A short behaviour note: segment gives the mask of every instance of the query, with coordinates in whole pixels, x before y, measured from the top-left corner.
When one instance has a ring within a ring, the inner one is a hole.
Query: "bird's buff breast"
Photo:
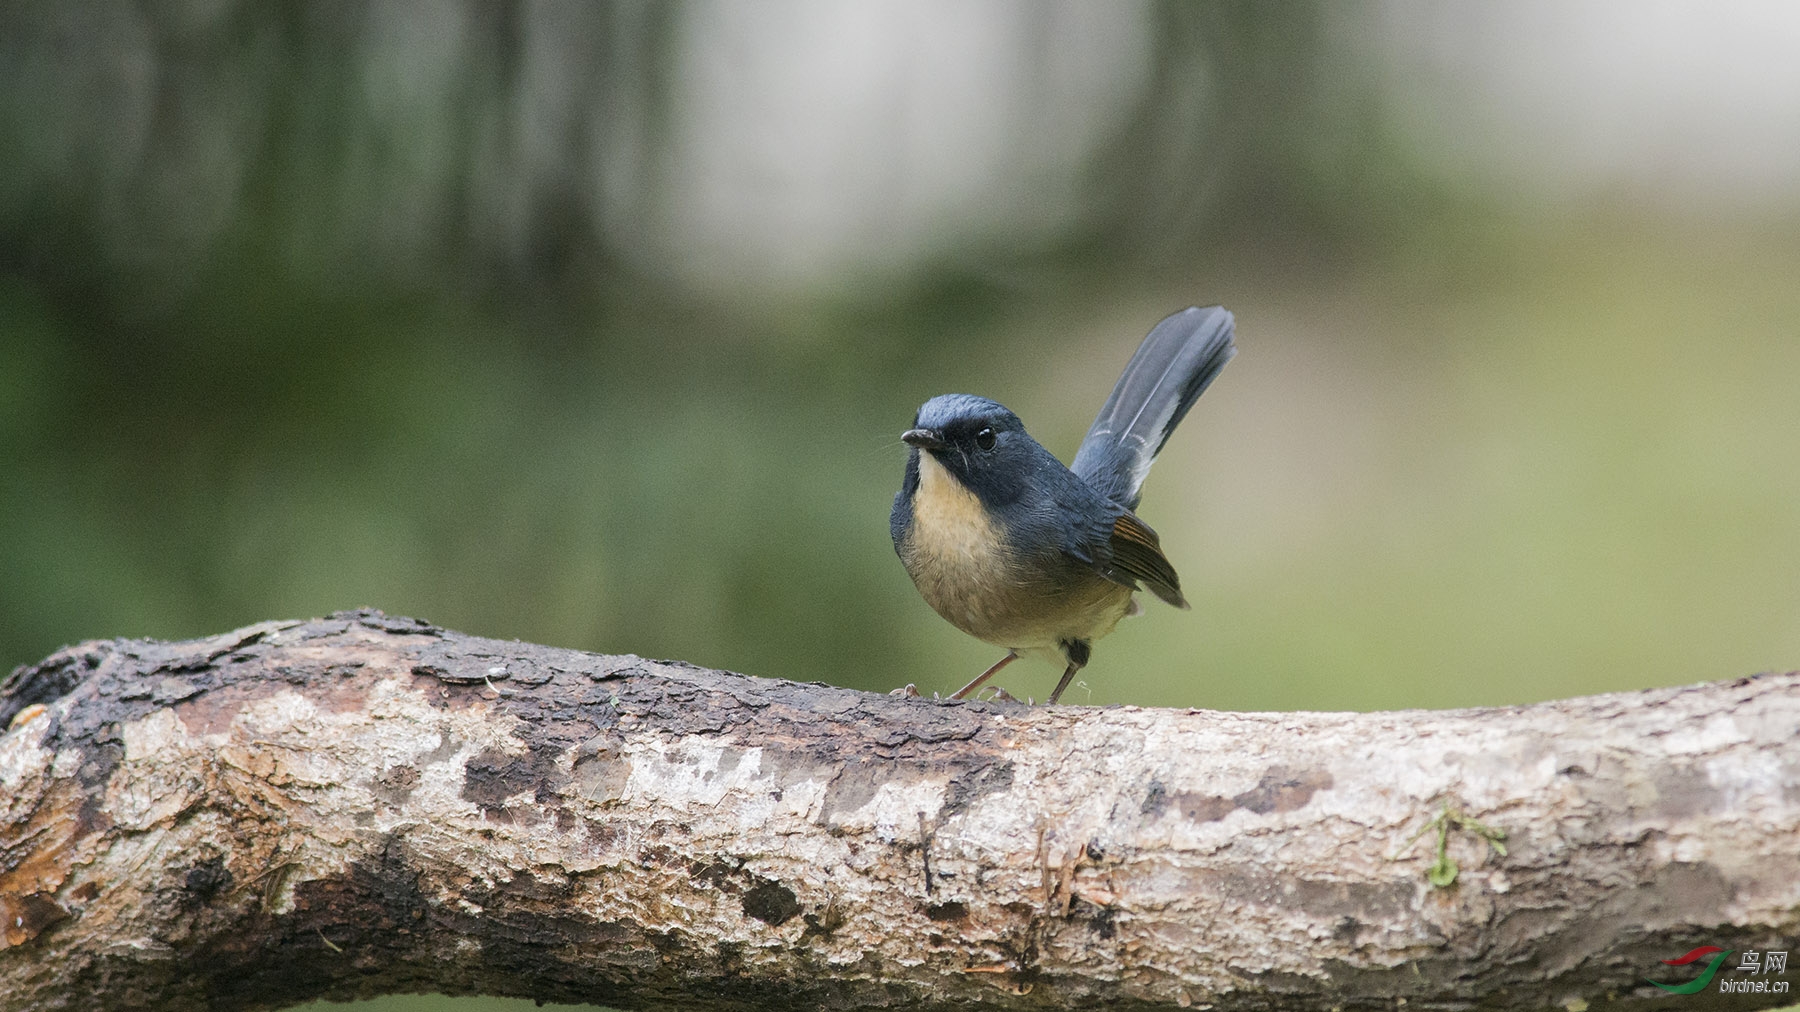
[[[1110,631],[1130,608],[1131,590],[1091,573],[1073,569],[1055,574],[1035,574],[1024,564],[979,499],[928,453],[920,453],[919,482],[912,500],[912,524],[900,547],[901,559],[925,601],[946,620],[973,636],[1002,647],[1024,649],[1051,647],[1065,640],[1092,640]]]

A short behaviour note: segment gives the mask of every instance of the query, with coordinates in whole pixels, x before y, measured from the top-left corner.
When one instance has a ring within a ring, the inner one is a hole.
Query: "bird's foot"
[[[917,698],[921,696],[914,683],[908,683],[907,685],[890,691],[889,695],[894,697],[905,698]]]

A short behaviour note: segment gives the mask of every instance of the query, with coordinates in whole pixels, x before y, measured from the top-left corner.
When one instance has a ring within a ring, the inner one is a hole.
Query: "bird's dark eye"
[[[983,450],[990,450],[994,447],[996,439],[996,434],[992,428],[983,428],[976,434],[975,439],[977,446]]]

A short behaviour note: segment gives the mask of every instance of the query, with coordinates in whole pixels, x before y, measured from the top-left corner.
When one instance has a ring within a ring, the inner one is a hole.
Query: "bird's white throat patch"
[[[928,451],[919,453],[919,484],[913,499],[912,549],[922,556],[941,565],[989,564],[1003,541],[977,496],[949,471]]]

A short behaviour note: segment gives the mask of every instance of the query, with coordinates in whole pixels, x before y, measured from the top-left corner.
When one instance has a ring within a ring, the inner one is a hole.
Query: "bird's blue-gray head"
[[[1012,498],[1018,491],[1022,475],[1039,453],[1043,452],[1025,431],[1018,417],[999,403],[973,395],[951,394],[932,398],[919,408],[912,428],[902,434],[902,440],[921,454],[927,454],[985,501],[991,503]]]

